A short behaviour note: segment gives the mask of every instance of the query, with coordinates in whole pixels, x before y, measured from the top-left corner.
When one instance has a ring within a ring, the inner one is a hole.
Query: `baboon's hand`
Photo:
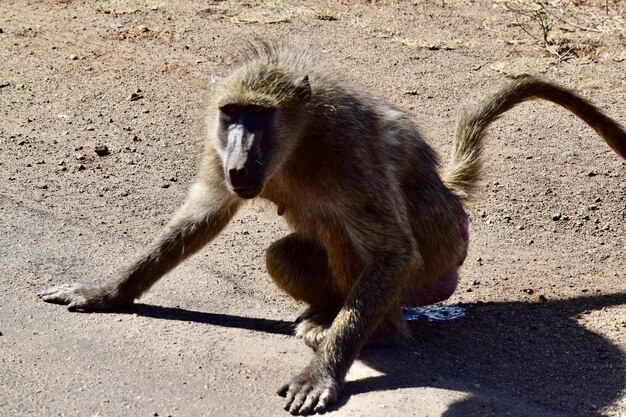
[[[277,392],[280,396],[286,397],[284,408],[289,411],[292,415],[307,415],[315,413],[321,413],[325,411],[328,405],[337,399],[341,384],[317,366],[315,361],[289,382],[281,387]]]
[[[132,300],[125,302],[117,297],[113,297],[113,292],[105,285],[88,285],[76,283],[74,284],[68,284],[55,287],[42,291],[37,294],[40,298],[47,302],[66,305],[70,311],[81,310],[88,311],[109,309],[132,303]]]

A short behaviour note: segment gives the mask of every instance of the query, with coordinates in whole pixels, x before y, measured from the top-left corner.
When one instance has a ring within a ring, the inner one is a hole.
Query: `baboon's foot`
[[[325,338],[332,323],[337,313],[322,311],[322,312],[309,308],[302,313],[297,319],[298,323],[295,330],[295,337],[302,338],[305,344],[316,351]]]

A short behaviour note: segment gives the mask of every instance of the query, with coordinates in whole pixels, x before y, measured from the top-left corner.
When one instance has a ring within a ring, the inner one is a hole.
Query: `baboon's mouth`
[[[251,186],[236,186],[238,187],[233,187],[233,191],[240,197],[246,199],[250,199],[254,198],[260,194],[262,188],[261,187]]]

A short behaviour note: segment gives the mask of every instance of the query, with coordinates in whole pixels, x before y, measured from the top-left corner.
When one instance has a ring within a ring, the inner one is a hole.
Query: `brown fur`
[[[275,203],[294,232],[271,245],[267,251],[267,270],[280,289],[309,305],[296,331],[317,352],[312,362],[278,392],[286,397],[286,408],[296,415],[322,411],[338,396],[347,371],[366,341],[403,341],[409,334],[399,308],[456,273],[467,246],[458,222],[465,216],[461,202],[470,196],[480,173],[480,159],[485,129],[501,114],[521,102],[533,98],[543,98],[565,106],[593,127],[621,155],[626,157],[626,134],[619,126],[586,101],[557,85],[530,77],[515,81],[462,117],[454,146],[451,161],[441,178],[437,172],[438,158],[406,114],[352,85],[320,72],[310,63],[310,54],[265,44],[249,53],[244,63],[219,82],[208,107],[208,137],[197,181],[187,200],[163,232],[118,279],[100,286],[73,285],[54,288],[40,294],[47,301],[68,304],[71,309],[104,309],[132,302],[169,270],[217,236],[243,201],[236,193],[236,174],[245,173],[250,159],[261,167],[257,178],[263,186],[254,195]],[[264,108],[275,111],[260,128],[252,127],[246,141],[228,126],[249,126],[242,122],[224,122],[224,112],[238,112],[236,117],[252,117]]]

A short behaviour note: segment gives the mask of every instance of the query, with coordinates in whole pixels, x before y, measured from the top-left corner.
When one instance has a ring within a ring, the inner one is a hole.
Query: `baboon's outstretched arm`
[[[161,233],[118,278],[100,285],[76,284],[64,285],[45,290],[38,294],[44,301],[68,305],[69,310],[104,310],[130,304],[164,275],[185,259],[199,250],[222,231],[236,211],[239,205],[236,199],[218,186],[199,181],[192,187],[187,199]]]

